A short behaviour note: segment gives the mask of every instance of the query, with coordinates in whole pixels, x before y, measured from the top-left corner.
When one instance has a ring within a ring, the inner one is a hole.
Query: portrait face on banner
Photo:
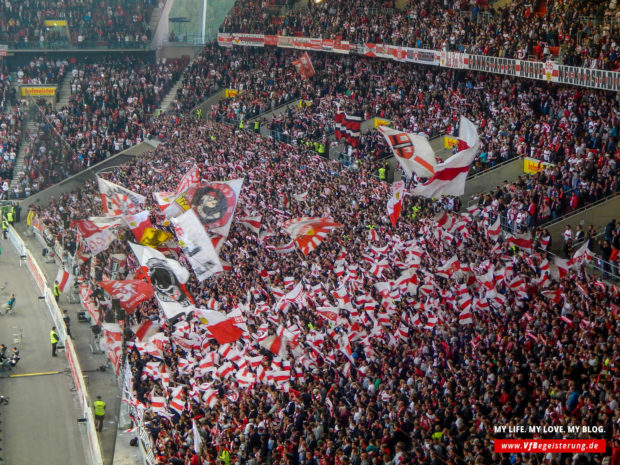
[[[206,229],[211,229],[224,226],[230,219],[234,211],[236,198],[235,193],[227,184],[211,184],[197,189],[192,198],[191,204]]]

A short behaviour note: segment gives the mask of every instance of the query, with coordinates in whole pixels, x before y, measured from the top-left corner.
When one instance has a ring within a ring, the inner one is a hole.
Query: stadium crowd
[[[480,2],[421,2],[410,0],[403,8],[395,9],[393,1],[373,0],[314,2],[308,1],[306,8],[296,8],[287,12],[264,9],[260,0],[238,0],[220,27],[220,32],[232,32],[287,35],[346,40],[355,43],[380,43],[400,46],[455,51],[511,58],[544,60],[557,58],[559,53],[564,64],[589,68],[617,70],[620,39],[616,2],[588,2],[581,0],[553,1],[545,2],[513,1],[498,10],[481,11]]]
[[[3,66],[0,70],[0,200],[8,198],[10,182],[12,178],[20,143],[21,144],[23,119],[23,108],[17,101],[15,97],[14,90],[10,85],[10,81],[8,72]]]
[[[186,286],[198,307],[215,307],[224,312],[241,311],[245,330],[242,340],[224,347],[206,338],[199,319],[164,321],[155,301],[143,302],[129,318],[130,326],[150,321],[161,326],[156,349],[137,339],[133,331],[125,330],[127,359],[132,371],[133,404],[143,412],[158,463],[221,463],[323,464],[510,464],[521,456],[493,453],[494,424],[582,424],[603,426],[609,454],[618,445],[618,291],[584,272],[580,255],[570,267],[543,251],[517,250],[507,240],[487,234],[495,219],[493,210],[456,215],[443,210],[438,203],[406,197],[400,221],[394,228],[386,216],[387,186],[370,177],[376,166],[365,164],[357,174],[340,170],[338,164],[310,156],[293,146],[218,123],[196,123],[193,119],[164,117],[163,144],[151,154],[108,173],[108,179],[143,194],[174,189],[184,172],[197,163],[205,182],[246,177],[236,215],[261,215],[261,232],[257,235],[235,222],[219,255],[231,270],[200,283],[192,277]],[[34,207],[49,235],[79,250],[69,223],[84,216],[84,211],[102,215],[100,198],[95,185],[91,184],[54,200],[47,209]],[[315,253],[279,253],[272,247],[287,240],[279,227],[287,218],[328,215],[345,227],[332,232]],[[123,228],[108,250],[80,265],[80,272],[93,286],[110,276],[112,254],[127,254],[126,269],[117,279],[137,273],[139,266],[127,245],[132,234]],[[152,224],[172,232],[150,195],[147,202]],[[525,463],[566,464],[562,455],[530,455]],[[288,351],[269,351],[258,341],[280,336]],[[305,297],[281,306],[281,298],[302,282]],[[336,325],[318,315],[317,307],[340,307]],[[591,454],[574,454],[572,463],[594,463]],[[193,421],[203,443],[194,453]],[[151,404],[163,396],[165,407]],[[177,260],[190,268],[182,253]],[[408,214],[415,204],[422,210]],[[102,296],[95,303],[106,306]]]
[[[63,48],[69,45],[80,47],[106,45],[110,47],[145,47],[151,34],[148,23],[153,7],[153,0],[131,0],[97,1],[93,0],[58,2],[46,0],[26,0],[14,2],[3,0],[0,4],[0,41],[5,42],[16,48]]]
[[[32,85],[39,84],[56,84],[60,83],[69,64],[68,60],[55,60],[44,57],[33,57],[28,64],[19,67],[16,74],[18,84],[28,84]]]
[[[299,145],[308,140],[322,140],[333,132],[334,114],[339,108],[367,119],[376,116],[390,120],[396,129],[433,136],[443,133],[456,134],[455,121],[461,112],[479,123],[482,145],[471,172],[476,173],[518,156],[534,158],[553,165],[547,172],[529,180],[528,185],[510,187],[526,208],[529,216],[522,222],[515,222],[516,216],[512,209],[508,220],[511,225],[533,227],[618,191],[618,103],[612,93],[548,85],[473,73],[459,76],[452,71],[438,70],[358,57],[345,59],[328,54],[312,54],[316,74],[309,80],[295,81],[291,62],[298,54],[271,50],[229,49],[206,47],[201,60],[210,64],[199,78],[193,68],[184,78],[187,85],[178,91],[182,109],[197,104],[197,95],[205,96],[217,86],[233,88],[240,91],[235,97],[221,100],[210,112],[211,119],[237,123],[296,99],[303,100],[299,107],[276,112],[267,123],[276,138]],[[372,132],[364,134],[355,150],[348,150],[356,160],[376,160],[391,155],[382,137]],[[512,205],[518,212],[522,206],[519,201]],[[418,83],[407,91],[406,82]]]
[[[24,160],[24,170],[18,178],[19,196],[27,196],[99,162],[144,140],[150,130],[157,108],[175,81],[179,78],[187,60],[164,60],[156,64],[145,63],[138,59],[126,57],[122,58],[110,58],[94,64],[75,64],[70,71],[71,95],[68,105],[57,110],[49,103],[39,101],[38,128],[36,135],[29,143],[28,152]]]

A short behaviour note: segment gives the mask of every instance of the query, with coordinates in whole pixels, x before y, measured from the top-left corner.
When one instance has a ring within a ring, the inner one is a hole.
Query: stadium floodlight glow
[[[313,0],[315,4],[319,4],[323,2],[323,0]]]

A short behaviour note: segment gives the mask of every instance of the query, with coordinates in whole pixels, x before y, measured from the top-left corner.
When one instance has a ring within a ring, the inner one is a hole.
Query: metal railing
[[[569,218],[578,214],[582,213],[591,208],[606,202],[614,198],[619,195],[619,192],[615,192],[596,201],[582,206],[574,210],[565,213],[550,220],[545,222],[538,225],[538,227],[546,228],[551,225]]]

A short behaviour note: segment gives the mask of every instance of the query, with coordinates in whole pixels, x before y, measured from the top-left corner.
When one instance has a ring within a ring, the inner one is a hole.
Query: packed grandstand
[[[402,464],[620,464],[620,297],[617,287],[620,226],[613,221],[601,230],[578,228],[553,237],[548,230],[557,220],[615,197],[619,190],[618,16],[615,3],[568,1],[509,2],[499,10],[484,2],[340,1],[281,2],[238,0],[220,28],[219,41],[205,45],[195,58],[159,59],[121,49],[148,47],[153,1],[55,2],[0,2],[0,41],[14,50],[41,48],[24,61],[0,61],[1,200],[20,201],[28,208],[28,224],[60,252],[67,273],[79,281],[83,303],[102,330],[101,346],[130,388],[126,398],[149,464],[397,465]],[[499,439],[604,439],[604,453],[502,453],[494,447]],[[527,157],[536,169],[510,182],[495,177],[491,188],[468,199],[461,195],[471,178]],[[496,426],[582,425],[594,427],[593,433],[518,434],[498,431]],[[94,173],[80,188],[32,203],[28,198],[86,169]],[[145,140],[158,147],[130,161],[98,171],[96,165]],[[595,86],[565,84],[560,68],[605,72]],[[67,86],[67,103],[15,92],[16,87]],[[501,60],[506,72],[482,72],[472,66],[474,55]],[[534,80],[506,70],[530,63],[543,73]],[[108,49],[85,59],[58,52],[91,47]],[[431,50],[432,66],[402,58]],[[428,141],[442,137],[450,147],[435,153]],[[376,44],[395,47],[383,56]],[[361,122],[379,121],[363,131]]]

